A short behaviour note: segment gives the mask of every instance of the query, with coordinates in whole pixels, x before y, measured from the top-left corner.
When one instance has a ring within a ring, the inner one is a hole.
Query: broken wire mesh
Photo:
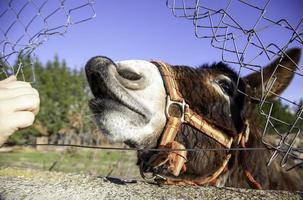
[[[287,56],[285,50],[291,47],[297,47],[302,48],[303,40],[302,41],[303,18],[289,19],[281,13],[274,12],[273,5],[278,2],[272,2],[269,0],[258,1],[234,0],[212,1],[188,0],[166,0],[167,7],[172,11],[173,15],[180,18],[184,18],[193,22],[196,37],[200,39],[209,39],[211,45],[221,51],[221,56],[223,61],[237,67],[239,77],[251,72],[260,71],[263,78],[262,64],[271,61],[278,57]],[[303,141],[301,135],[303,126],[299,126],[303,121],[303,104],[284,93],[280,95],[273,93],[270,86],[281,77],[277,76],[273,72],[271,85],[263,82],[262,86],[263,90],[261,99],[259,99],[259,112],[261,116],[266,118],[266,124],[264,125],[262,141],[266,146],[274,151],[269,161],[269,164],[279,157],[281,166],[290,169],[296,166],[303,164]],[[292,121],[280,119],[272,112],[277,105],[266,97],[270,92],[280,101],[288,107],[288,111],[296,116]],[[302,83],[303,75],[303,67],[296,65],[297,69],[295,72],[294,83]],[[303,97],[301,92],[299,98]],[[296,91],[302,90],[298,88]]]
[[[94,0],[81,0],[77,1],[67,0],[56,0],[52,1],[48,0],[12,0],[8,1],[0,1],[0,59],[0,77],[6,77],[13,74],[17,76],[19,80],[35,82],[35,76],[32,59],[34,50],[54,35],[64,35],[71,26],[93,19],[96,15],[93,4],[94,4]],[[31,77],[25,78],[23,70],[27,68],[31,68]],[[21,61],[28,57],[27,62]]]

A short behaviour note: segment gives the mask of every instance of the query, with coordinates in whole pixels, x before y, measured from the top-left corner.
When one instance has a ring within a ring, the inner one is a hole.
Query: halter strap
[[[159,61],[152,61],[152,63],[158,66],[160,72],[164,80],[164,83],[167,94],[166,109],[166,114],[168,121],[164,129],[160,143],[160,145],[164,145],[174,140],[177,133],[182,123],[186,123],[192,126],[201,132],[205,134],[213,139],[225,147],[230,148],[234,138],[228,136],[220,130],[208,123],[203,117],[199,115],[191,109],[189,105],[187,104],[179,91],[178,85],[175,80],[172,70],[166,63]],[[170,112],[173,107],[179,109],[179,113],[178,111],[176,116],[176,114]]]
[[[217,179],[227,168],[228,163],[231,157],[231,153],[227,154],[223,160],[222,165],[217,170],[207,177],[199,177],[191,179],[185,179],[177,178],[182,171],[186,170],[185,165],[187,154],[183,145],[175,141],[175,138],[183,123],[189,124],[203,134],[208,136],[225,147],[230,149],[234,139],[223,132],[206,121],[203,117],[192,110],[185,100],[180,92],[178,85],[174,77],[174,73],[167,63],[160,61],[151,61],[151,63],[155,64],[158,68],[164,81],[167,96],[165,112],[166,112],[167,121],[159,143],[159,148],[177,149],[182,151],[165,151],[153,155],[148,162],[149,166],[157,167],[168,164],[168,169],[176,178],[170,178],[161,176],[156,174],[153,178],[158,182],[167,184],[196,185],[202,185],[215,183]],[[240,133],[237,143],[243,143],[245,139],[247,140],[249,132],[244,135]],[[250,172],[246,169],[247,177],[252,177],[254,187],[258,184],[253,178]],[[145,178],[142,165],[140,165],[140,172],[143,178]],[[255,187],[260,189],[261,187]]]

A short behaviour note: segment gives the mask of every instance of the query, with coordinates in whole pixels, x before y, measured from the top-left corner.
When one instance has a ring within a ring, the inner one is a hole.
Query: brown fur
[[[195,69],[185,66],[173,66],[174,76],[179,85],[180,90],[186,101],[195,112],[201,115],[205,118],[212,124],[231,136],[236,137],[244,128],[244,122],[247,121],[250,126],[250,135],[246,147],[264,147],[261,141],[261,129],[258,124],[255,101],[249,97],[237,92],[230,96],[230,104],[217,92],[211,84],[218,76],[223,74],[231,79],[235,85],[238,81],[238,89],[252,97],[260,99],[262,92],[260,73],[255,73],[238,80],[237,74],[230,69],[223,63],[219,63],[211,66],[204,66]],[[303,180],[295,170],[288,172],[283,171],[275,160],[268,168],[267,165],[270,155],[270,151],[249,151],[246,161],[254,178],[262,185],[263,189],[299,190],[303,191]],[[186,164],[186,172],[178,176],[185,179],[208,175],[215,171],[222,163],[227,151],[192,151],[188,153],[188,161]],[[265,84],[268,82],[273,71],[278,78],[271,91],[280,94],[288,85],[292,79],[295,68],[295,64],[299,62],[300,50],[294,49],[287,52],[290,59],[286,57],[277,60],[264,69],[263,75]],[[177,133],[176,141],[191,149],[224,148],[212,139],[193,128],[187,125],[182,125],[181,130]],[[238,151],[233,151],[231,160],[228,165],[228,172],[224,186],[250,188],[250,186],[244,176],[242,165],[243,160],[241,160]],[[138,154],[139,162],[146,162],[151,156],[152,152],[142,152]],[[154,169],[150,169],[146,166],[145,171],[152,171],[164,175],[171,176],[165,168]],[[277,67],[278,63],[288,68]],[[275,97],[270,94],[270,98]]]

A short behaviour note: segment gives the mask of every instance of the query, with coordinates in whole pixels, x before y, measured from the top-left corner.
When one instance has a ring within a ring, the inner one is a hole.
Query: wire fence
[[[41,0],[37,1],[29,0],[12,0],[8,1],[0,1],[0,20],[1,24],[0,29],[0,74],[5,75],[6,77],[13,74],[17,76],[19,80],[26,80],[23,71],[26,68],[31,68],[32,75],[30,79],[25,81],[35,82],[35,71],[33,68],[34,50],[55,35],[64,35],[71,26],[93,19],[96,15],[93,4],[94,4],[94,0],[69,1],[71,0],[57,0],[53,1],[47,0]],[[25,63],[18,58],[22,57],[31,57],[31,62]]]
[[[166,5],[172,11],[174,16],[192,21],[196,37],[200,39],[209,39],[212,47],[220,50],[223,61],[237,67],[239,77],[252,71],[262,71],[261,63],[272,60],[285,54],[286,49],[293,46],[302,47],[303,42],[302,35],[303,18],[296,23],[292,23],[283,18],[272,18],[267,15],[270,6],[273,2],[269,0],[256,3],[240,0],[209,1],[189,0],[167,0]],[[0,52],[0,74],[7,76],[14,74],[21,80],[26,80],[22,72],[26,68],[33,68],[33,62],[26,65],[18,61],[18,57],[32,55],[38,47],[55,35],[64,35],[71,26],[93,19],[96,15],[93,4],[94,0],[87,0],[77,1],[77,5],[72,1],[63,0],[53,1],[12,0],[0,2]],[[281,166],[285,166],[295,160],[296,166],[303,164],[303,148],[300,142],[301,129],[296,125],[303,121],[303,107],[298,102],[281,95],[273,94],[279,99],[291,105],[296,117],[295,121],[287,122],[274,116],[272,112],[274,103],[267,100],[267,95],[273,91],[263,83],[263,93],[259,105],[260,114],[265,117],[267,122],[264,128],[262,140],[267,147],[274,150],[269,163],[276,159],[278,155],[282,156]],[[61,144],[65,146],[82,147],[114,150],[159,151],[159,149],[134,149],[114,147],[97,147],[78,145]],[[277,34],[282,32],[286,34],[286,39],[270,40],[267,34]],[[239,10],[235,10],[235,6],[250,15],[250,20],[241,18],[238,14]],[[295,79],[303,79],[302,66],[298,66],[295,72]],[[266,148],[249,148],[243,149],[235,148],[230,150],[238,151],[243,150],[263,150]],[[276,127],[277,122],[289,128],[283,132]],[[216,151],[222,149],[186,149],[190,151]],[[27,81],[35,82],[35,71],[32,69],[32,79]],[[280,78],[272,74],[274,82]],[[269,105],[270,109],[264,109],[264,105]],[[273,140],[272,136],[271,132],[275,132]],[[40,144],[27,144],[31,146]]]
[[[260,71],[263,78],[262,64],[264,61],[270,61],[281,56],[287,56],[285,50],[294,46],[302,48],[303,22],[303,18],[297,19],[299,21],[293,22],[283,17],[283,13],[271,13],[271,6],[276,3],[269,0],[259,1],[230,0],[218,1],[182,0],[166,0],[167,7],[172,11],[173,15],[179,18],[184,18],[193,22],[196,37],[199,39],[208,39],[212,47],[220,50],[223,61],[237,67],[239,79],[244,74],[251,72]],[[301,140],[301,128],[297,126],[303,119],[303,106],[291,98],[276,94],[272,90],[265,82],[262,82],[263,93],[259,105],[259,113],[266,118],[266,124],[263,131],[262,142],[268,147],[274,151],[269,161],[269,165],[278,155],[282,156],[281,165],[283,167],[295,160],[296,165],[301,165],[303,162],[303,148]],[[290,122],[280,119],[273,115],[274,103],[267,99],[268,94],[273,94],[278,99],[291,106],[297,118]],[[303,78],[303,67],[296,65],[297,70],[293,72],[297,80]],[[282,131],[277,128],[276,123],[282,124],[287,127],[287,131]],[[272,75],[273,79],[271,86],[278,80],[282,78],[273,73]],[[266,104],[270,109],[264,109]],[[246,12],[245,16],[241,12]]]

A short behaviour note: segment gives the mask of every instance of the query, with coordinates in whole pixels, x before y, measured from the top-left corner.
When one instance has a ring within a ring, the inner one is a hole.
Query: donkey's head
[[[90,101],[90,107],[95,116],[96,121],[101,131],[114,141],[123,142],[132,146],[141,147],[155,147],[166,123],[166,117],[165,110],[167,93],[163,83],[163,79],[156,64],[141,60],[130,60],[118,62],[113,62],[110,58],[98,56],[90,59],[86,65],[86,74],[92,92],[95,98]],[[186,66],[171,66],[173,75],[186,102],[190,107],[194,111],[205,118],[209,123],[217,127],[231,136],[235,136],[243,130],[244,123],[247,119],[255,101],[252,99],[260,99],[269,85],[271,92],[267,94],[267,98],[271,98],[280,93],[288,86],[293,77],[300,55],[300,49],[291,49],[272,63],[262,69],[264,73],[256,72],[240,79],[236,73],[223,63],[214,64],[210,66],[202,66],[198,68],[193,68]],[[249,94],[249,97],[243,94]],[[275,81],[274,77],[278,77]]]

